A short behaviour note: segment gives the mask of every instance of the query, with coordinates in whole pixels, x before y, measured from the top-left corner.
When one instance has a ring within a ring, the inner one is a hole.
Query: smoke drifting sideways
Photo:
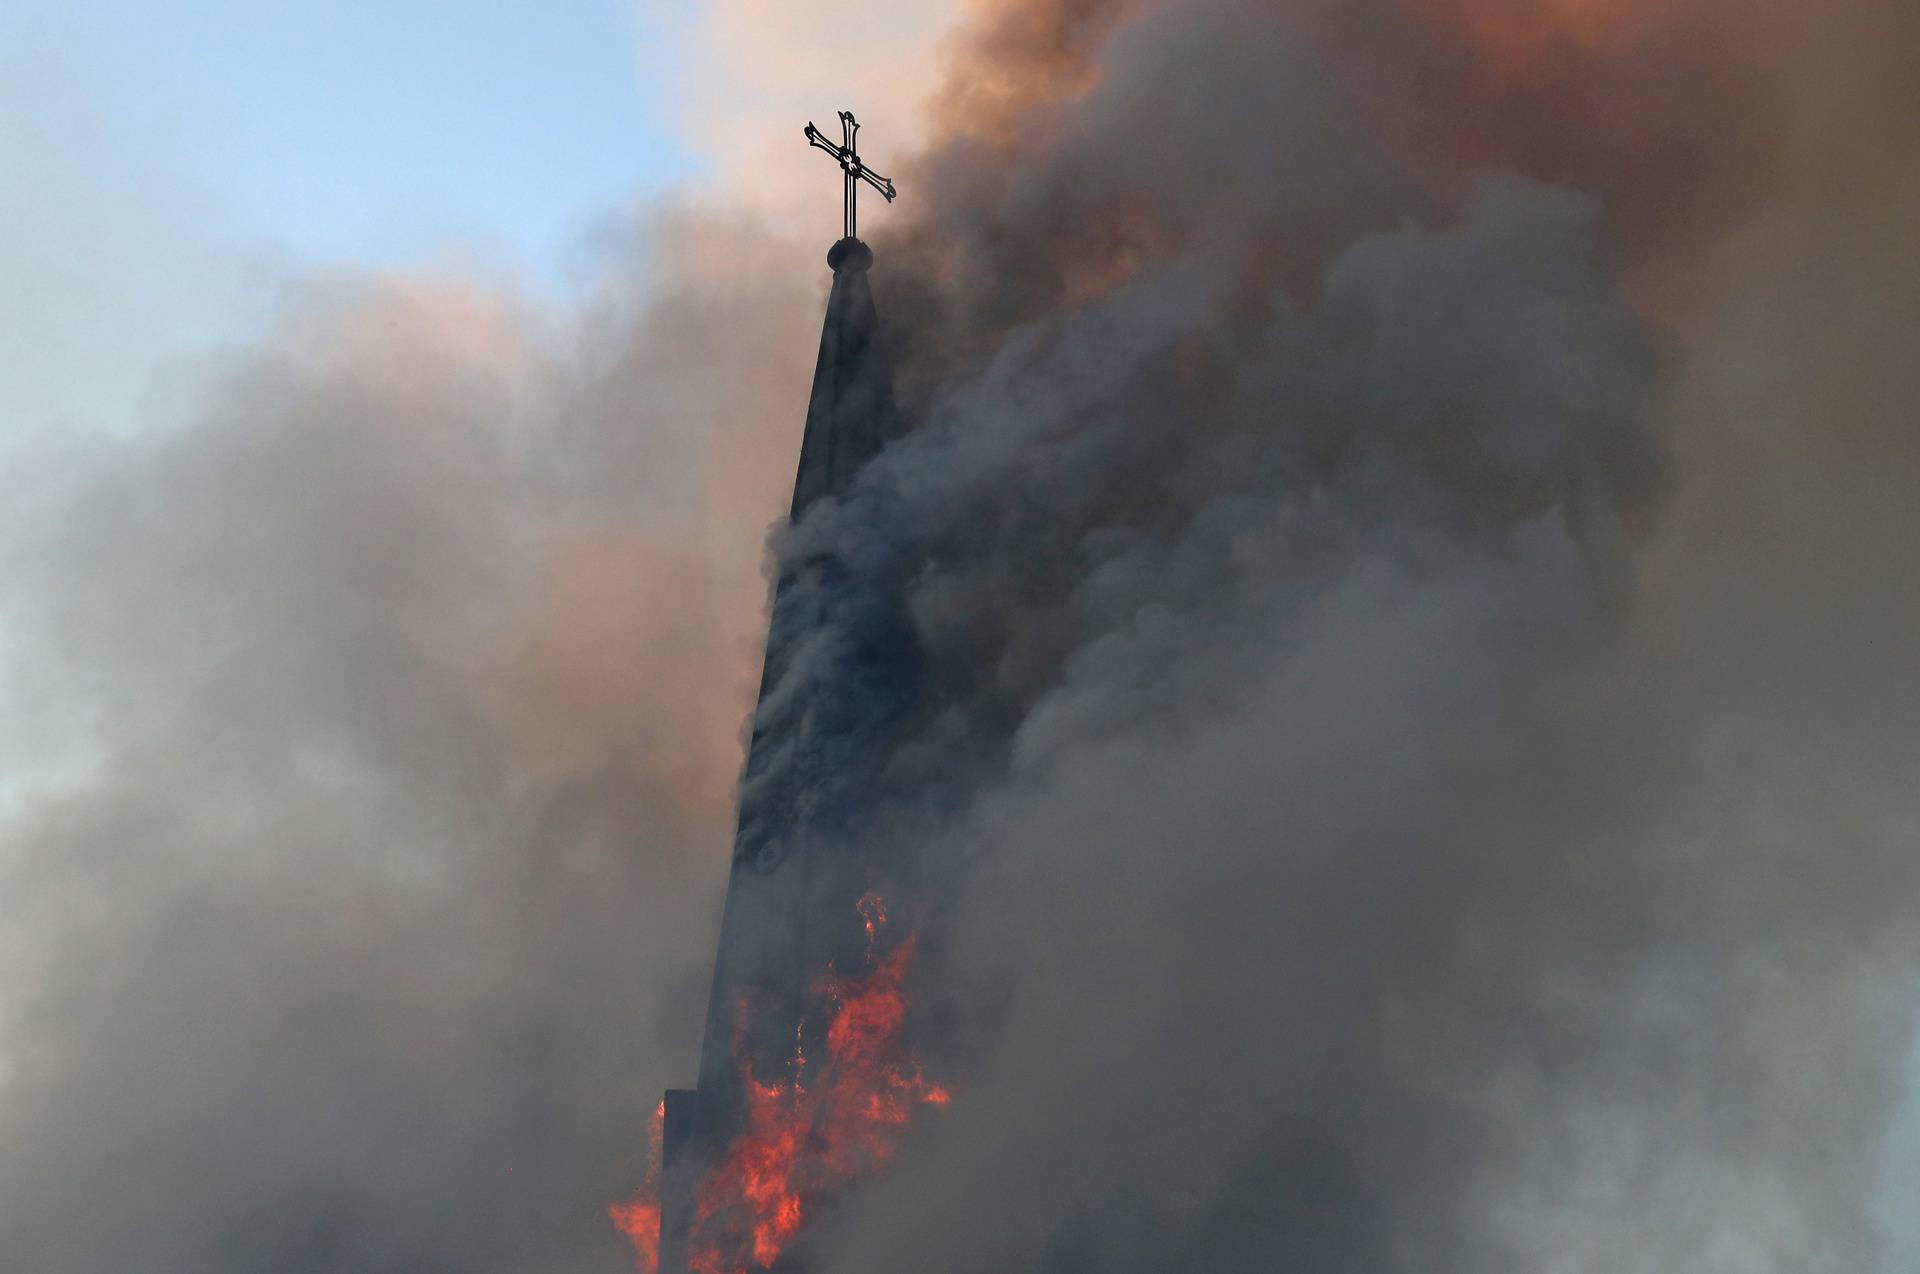
[[[1920,813],[1906,772],[1920,742],[1912,501],[1916,217],[1914,20],[1861,5],[1808,13],[1699,4],[1191,3],[1011,5],[981,18],[948,90],[947,136],[901,179],[923,212],[875,247],[919,433],[885,454],[850,498],[803,523],[788,551],[839,551],[900,588],[941,694],[897,770],[975,784],[963,806],[892,810],[885,829],[901,862],[955,865],[963,895],[917,1003],[957,1085],[953,1111],[919,1129],[890,1172],[834,1214],[822,1268],[865,1271],[1910,1270],[1919,1259],[1913,935]]]
[[[624,1268],[628,1258],[604,1210],[642,1171],[645,1126],[661,1089],[693,1068],[763,599],[763,531],[789,483],[818,307],[792,248],[754,228],[663,215],[650,232],[677,249],[642,295],[623,271],[649,254],[610,246],[610,290],[564,324],[503,292],[456,280],[318,278],[255,349],[172,369],[136,437],[44,440],[9,457],[4,581],[10,786],[0,838],[0,1218],[9,1268],[36,1271],[586,1271]],[[731,377],[704,354],[721,347],[756,366],[755,377]]]
[[[838,546],[912,618],[940,697],[895,763],[941,800],[886,812],[883,847],[963,892],[923,935],[917,1023],[955,1066],[952,1109],[916,1129],[885,1178],[845,1200],[814,1247],[833,1270],[1904,1270],[1915,1264],[1914,847],[1914,554],[1914,180],[1912,18],[1873,9],[1426,0],[1074,2],[988,8],[958,42],[938,141],[899,177],[917,219],[876,242],[875,286],[920,431],[777,546],[785,554]],[[325,281],[255,353],[210,358],[138,442],[52,444],[9,465],[5,573],[9,768],[57,774],[8,792],[0,849],[0,1219],[12,1263],[37,1272],[609,1271],[629,1262],[604,1210],[638,1183],[658,1090],[690,1075],[764,594],[760,533],[782,506],[818,320],[817,250],[714,220],[680,220],[668,274],[560,323],[475,286]]]

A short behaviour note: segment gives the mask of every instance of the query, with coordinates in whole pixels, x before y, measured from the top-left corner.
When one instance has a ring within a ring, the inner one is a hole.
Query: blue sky
[[[680,139],[677,97],[697,60],[704,6],[672,0],[470,0],[5,0],[0,21],[0,443],[47,429],[129,426],[167,359],[256,332],[288,280],[326,269],[420,269],[464,258],[537,293],[563,290],[594,225],[701,172],[701,158]]]
[[[186,152],[242,230],[253,227],[301,256],[398,263],[463,235],[503,240],[537,269],[546,267],[587,215],[687,174],[697,161],[676,135],[673,99],[687,54],[687,19],[635,0],[470,0],[459,5],[438,0],[61,0],[40,23],[101,75],[107,110],[164,113],[181,128]]]

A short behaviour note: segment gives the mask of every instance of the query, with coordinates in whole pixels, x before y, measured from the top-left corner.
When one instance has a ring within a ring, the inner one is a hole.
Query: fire
[[[868,892],[856,903],[856,910],[863,920],[867,942],[866,947],[867,958],[871,960],[874,942],[877,935],[878,928],[886,923],[887,916],[884,898],[876,893]]]
[[[649,1127],[649,1149],[648,1170],[639,1195],[630,1203],[614,1205],[610,1210],[611,1219],[633,1244],[638,1255],[638,1265],[643,1274],[658,1274],[661,1221],[659,1186],[665,1107],[663,1100],[656,1108]]]
[[[770,1266],[800,1227],[804,1209],[797,1182],[806,1146],[807,1124],[795,1114],[802,1091],[797,1083],[758,1084],[747,1075],[748,1122],[745,1130],[729,1150],[718,1169],[705,1180],[697,1196],[694,1246],[689,1260],[694,1274],[725,1274],[744,1267],[736,1251],[741,1245],[737,1214],[744,1214],[752,1261],[761,1268]]]
[[[744,1274],[770,1268],[790,1246],[816,1202],[875,1171],[890,1159],[917,1109],[949,1105],[950,1092],[928,1079],[905,1047],[906,980],[917,946],[910,936],[876,960],[873,946],[887,919],[884,900],[870,893],[856,905],[868,933],[867,968],[855,975],[828,974],[814,987],[815,1000],[830,1008],[826,1038],[827,1056],[817,1075],[808,1078],[798,1044],[788,1078],[764,1080],[743,1062],[742,1077],[746,1106],[744,1126],[697,1188],[689,1263],[693,1274]],[[657,1274],[660,1218],[656,1167],[637,1202],[614,1209],[614,1220],[635,1242],[644,1274]],[[741,1005],[742,1022],[751,1010]]]

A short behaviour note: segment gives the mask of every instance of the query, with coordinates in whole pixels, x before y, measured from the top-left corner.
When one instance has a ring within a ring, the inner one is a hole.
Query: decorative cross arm
[[[845,110],[838,112],[843,128],[843,143],[833,144],[811,121],[805,126],[804,135],[811,146],[821,149],[835,158],[843,173],[843,230],[845,239],[856,238],[856,207],[858,182],[865,181],[890,202],[896,197],[897,192],[892,181],[875,173],[864,164],[856,150],[856,141],[859,125],[852,113]]]

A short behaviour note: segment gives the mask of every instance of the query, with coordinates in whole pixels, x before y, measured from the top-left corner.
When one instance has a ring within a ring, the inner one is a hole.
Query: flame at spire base
[[[771,1268],[790,1247],[819,1202],[882,1167],[892,1156],[918,1109],[949,1105],[950,1091],[928,1079],[905,1045],[906,979],[917,949],[911,936],[876,958],[870,945],[866,968],[857,975],[828,974],[814,987],[814,999],[829,1010],[825,1061],[811,1077],[797,1043],[789,1078],[763,1081],[743,1058],[740,1069],[747,1110],[743,1125],[698,1186],[688,1263],[691,1274],[746,1274]],[[634,1242],[642,1274],[657,1274],[660,1265],[659,1124],[656,1117],[652,1165],[638,1197],[611,1210],[615,1223]],[[885,901],[870,893],[858,906],[871,941],[886,922]],[[751,1021],[751,1005],[742,1002],[736,1022],[737,1038]]]

